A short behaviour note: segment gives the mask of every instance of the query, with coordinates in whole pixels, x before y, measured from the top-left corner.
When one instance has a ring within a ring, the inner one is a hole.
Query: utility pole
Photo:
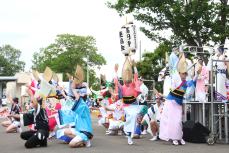
[[[87,82],[89,88],[89,55],[87,55]]]
[[[141,50],[141,41],[140,39],[139,46],[139,60],[141,63],[141,55],[142,57]]]

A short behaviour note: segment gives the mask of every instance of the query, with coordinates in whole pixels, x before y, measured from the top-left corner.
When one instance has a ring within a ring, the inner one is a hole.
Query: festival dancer
[[[31,130],[27,131],[21,133],[21,138],[25,140],[26,140],[25,147],[28,148],[33,148],[38,146],[42,147],[46,147],[47,145],[47,139],[49,135],[49,131],[48,118],[46,111],[43,107],[42,109],[42,98],[41,98],[37,97],[39,98],[35,98],[31,101],[31,105],[34,109],[31,113],[27,113],[18,115],[9,115],[9,117],[12,117],[16,119],[20,119],[21,125],[26,126],[33,124],[35,125],[35,130]]]
[[[227,64],[224,62],[213,62],[213,67],[215,67],[216,71],[216,96],[218,101],[226,102],[227,100],[227,94],[226,83],[227,79],[226,76]],[[224,49],[222,48],[218,48],[216,52],[215,56],[212,57],[213,59],[218,60],[225,60],[226,58],[224,54]],[[208,66],[210,66],[211,61],[210,60]],[[209,70],[211,70],[210,67]]]
[[[124,121],[124,113],[122,105],[123,105],[121,100],[118,100],[118,101],[110,105],[105,107],[106,110],[108,111],[112,111],[112,118],[108,119],[109,123],[107,135],[117,135],[119,130],[121,130],[122,132]]]
[[[198,58],[196,69],[199,69],[200,65],[202,67],[201,69],[201,73],[199,75],[197,79],[196,86],[195,94],[196,98],[196,100],[198,100],[200,102],[206,102],[206,95],[207,89],[206,85],[208,84],[209,76],[209,74],[207,68],[204,64],[204,62],[202,58]]]
[[[131,145],[133,144],[133,140],[132,139],[134,135],[136,127],[137,117],[138,114],[141,110],[142,106],[140,105],[138,105],[137,99],[136,99],[141,92],[140,89],[140,83],[138,79],[138,74],[137,69],[134,63],[130,63],[130,60],[128,56],[126,56],[126,60],[123,66],[122,74],[122,78],[124,83],[124,85],[119,84],[119,90],[120,90],[123,97],[123,107],[125,115],[124,131],[127,135],[128,140],[128,144]],[[117,74],[118,69],[118,65],[116,65],[115,68],[115,73]],[[118,77],[117,76],[114,80],[114,81],[116,85],[118,81]],[[133,75],[132,66],[134,67],[134,73]]]
[[[60,121],[64,118],[61,117],[69,117],[73,119],[74,123],[74,127],[65,128],[57,131],[57,138],[66,141],[64,142],[69,142],[69,146],[74,148],[76,147],[80,147],[84,146],[89,147],[91,146],[91,140],[93,136],[93,132],[90,114],[90,110],[85,102],[87,98],[87,93],[86,88],[82,83],[84,79],[83,69],[79,66],[77,66],[75,77],[73,82],[72,83],[72,90],[74,98],[74,102],[75,102],[71,110],[71,116],[63,116],[64,114],[59,113]]]
[[[116,103],[116,102],[118,98],[115,90],[115,86],[114,83],[113,83],[106,81],[105,75],[100,75],[100,90],[98,91],[96,91],[91,88],[92,93],[96,95],[97,103],[99,100],[99,107],[91,107],[91,110],[98,110],[100,113],[99,118],[99,122],[98,120],[99,125],[102,125],[107,129],[106,134],[109,135],[114,135],[114,134],[113,130],[109,130],[109,120],[113,118],[114,105],[112,104]]]
[[[101,114],[101,117],[99,121],[100,126],[102,124],[106,129],[108,129],[109,125],[109,120],[113,118],[113,109],[108,108],[113,104],[114,104],[115,100],[115,96],[112,91],[114,90],[112,89],[110,89],[104,93],[103,94],[103,100],[101,102],[101,108],[100,106],[99,110]],[[105,132],[109,135],[113,133],[112,132],[108,130]]]
[[[55,128],[57,124],[56,117],[58,113],[58,109],[59,110],[61,109],[61,105],[58,99],[52,98],[48,98],[46,101],[47,104],[48,102],[48,107],[46,104],[46,111],[48,116],[49,122],[49,129],[50,133],[49,138],[53,137],[55,134]]]
[[[27,90],[26,90],[31,99],[32,102],[33,98],[33,97],[36,92],[40,87],[40,83],[41,81],[39,74],[39,72],[35,70],[33,70],[32,73],[31,77],[31,81],[30,83],[25,86],[27,86]]]
[[[171,87],[172,87],[171,91],[167,97],[164,106],[162,114],[161,113],[160,131],[159,135],[160,139],[167,141],[172,140],[173,145],[179,145],[179,143],[183,145],[185,144],[185,142],[182,138],[183,134],[182,129],[182,107],[184,95],[188,87],[194,86],[194,84],[200,71],[200,70],[197,71],[197,75],[190,81],[186,81],[187,73],[187,64],[185,60],[184,54],[182,54],[177,66],[179,74],[177,72],[178,75],[174,75],[173,74]]]
[[[168,58],[168,56],[166,53],[166,66],[159,74],[158,81],[160,81],[164,80],[163,87],[163,96],[166,97],[167,97],[170,92],[171,86],[171,81],[173,77],[177,75],[177,64],[179,60],[178,55],[179,57],[179,51],[180,53],[179,47],[174,46],[172,50],[172,52]]]
[[[165,69],[164,67],[159,73],[158,81],[161,82],[159,81],[164,81],[163,84],[163,96],[165,96],[165,97],[169,94],[170,90],[169,91],[171,83],[171,79],[169,71],[169,66],[167,62]]]
[[[169,57],[169,64],[168,62],[169,66],[169,71],[171,78],[175,75],[176,77],[177,73],[177,64],[179,60],[179,59],[178,55],[179,57],[179,52],[180,52],[178,47],[173,47],[172,52]],[[168,88],[170,88],[169,86]],[[170,85],[171,87],[171,84]]]

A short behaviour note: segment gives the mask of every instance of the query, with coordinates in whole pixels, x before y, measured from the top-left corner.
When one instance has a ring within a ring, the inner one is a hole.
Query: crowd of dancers
[[[89,87],[83,82],[84,78],[83,70],[81,66],[77,65],[75,74],[69,76],[69,84],[68,91],[65,90],[54,76],[54,73],[47,67],[42,77],[34,70],[30,85],[27,86],[27,92],[30,97],[30,103],[26,111],[21,112],[21,107],[18,102],[18,98],[7,97],[11,103],[11,108],[7,116],[7,120],[2,122],[2,126],[6,127],[6,132],[20,132],[22,139],[26,140],[25,148],[46,147],[48,138],[54,137],[69,144],[70,147],[88,147],[92,146],[93,132],[91,117],[92,112],[99,112],[98,119],[98,124],[104,126],[106,135],[121,135],[127,137],[127,144],[132,145],[134,144],[133,138],[139,138],[143,135],[148,134],[152,135],[151,141],[155,141],[159,139],[167,141],[171,141],[173,145],[184,145],[182,125],[183,107],[183,101],[192,99],[195,90],[197,100],[202,102],[206,101],[209,66],[206,66],[202,57],[197,57],[194,61],[194,65],[179,48],[175,47],[170,55],[165,68],[159,73],[159,81],[164,81],[163,92],[159,93],[156,89],[152,89],[155,97],[155,104],[149,106],[147,99],[149,91],[144,83],[144,79],[139,77],[135,62],[132,60],[130,55],[125,55],[126,58],[122,68],[122,81],[117,73],[120,66],[115,64],[113,72],[115,74],[111,82],[107,81],[103,75],[101,78],[101,85],[100,90],[96,91]],[[221,61],[217,67],[218,86],[216,92],[219,99],[223,100],[227,100],[226,77],[227,63]],[[226,59],[228,58],[220,48],[211,58],[218,59]],[[88,91],[90,91],[95,95],[92,101]],[[22,131],[22,126],[28,126],[28,131]],[[2,107],[0,112],[4,112],[8,111],[6,107]]]

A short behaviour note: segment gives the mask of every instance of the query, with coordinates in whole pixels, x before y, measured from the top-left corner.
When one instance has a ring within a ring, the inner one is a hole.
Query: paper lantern
[[[136,27],[132,22],[130,25],[129,23],[126,27],[127,41],[129,51],[131,54],[135,54],[137,47],[137,38],[136,31]]]
[[[120,43],[121,51],[124,55],[129,55],[128,45],[127,42],[127,37],[126,28],[124,25],[119,32]]]
[[[122,27],[119,33],[121,49],[121,51],[125,56],[129,56],[130,55],[135,54],[135,53],[137,49],[137,40],[136,27],[133,23],[129,23]]]

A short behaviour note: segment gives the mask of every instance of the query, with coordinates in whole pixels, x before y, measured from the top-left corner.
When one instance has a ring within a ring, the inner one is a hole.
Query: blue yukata
[[[73,113],[73,111],[71,111],[77,101],[73,100],[76,98],[72,95],[70,95],[62,104],[62,109],[58,111],[60,125],[63,126],[67,125],[68,124],[72,125],[73,122],[74,124],[75,117]],[[81,86],[76,89],[78,93],[79,93],[81,97],[84,102],[87,102],[87,88],[85,86]]]
[[[82,141],[87,141],[87,140],[92,138],[93,137],[92,132],[93,134],[92,124],[91,122],[90,111],[87,105],[81,97],[76,104],[75,102],[76,105],[73,106],[72,110],[75,114],[75,134],[79,136],[84,140]]]
[[[81,137],[83,141],[87,141],[87,140],[92,138],[93,137],[92,133],[93,133],[91,121],[90,111],[89,108],[86,103],[87,97],[87,89],[85,86],[81,86],[76,88],[78,94],[79,92],[80,96],[79,100],[71,100],[75,102],[70,110],[63,110],[59,111],[60,124],[62,125],[66,125],[67,124],[71,125],[71,129],[74,134]],[[69,137],[64,135],[64,130],[66,129],[62,129],[57,131],[57,138],[67,142],[69,142],[72,140]]]
[[[72,115],[70,117],[69,115],[69,120],[72,121],[74,120],[74,125],[71,129],[74,134],[81,137],[83,141],[87,141],[87,140],[92,138],[93,137],[92,132],[93,134],[92,124],[91,122],[90,111],[87,105],[81,96],[80,98],[77,102],[76,100],[71,110],[68,110],[72,113],[68,113]],[[64,135],[64,130],[66,129],[62,129],[57,131],[57,138],[63,140],[67,142],[70,142],[71,140],[72,139]]]

